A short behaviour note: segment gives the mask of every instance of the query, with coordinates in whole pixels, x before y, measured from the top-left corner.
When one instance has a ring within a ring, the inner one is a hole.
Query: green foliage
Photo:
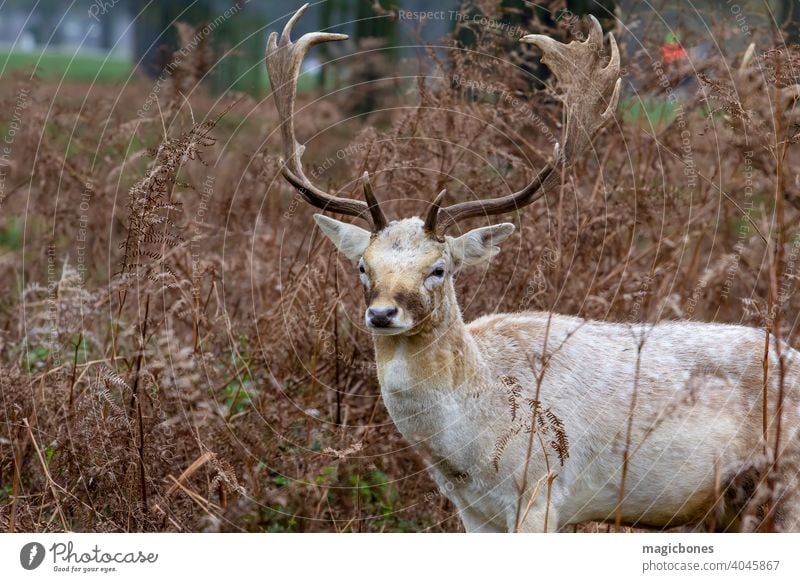
[[[9,500],[12,492],[12,488],[11,484],[5,484],[0,487],[0,504],[6,504]]]
[[[379,514],[385,516],[392,514],[399,496],[396,486],[392,483],[387,475],[383,472],[376,469],[364,476],[357,474],[350,475],[349,482],[353,489],[353,496],[360,495],[362,504],[371,510],[370,513]]]
[[[222,389],[225,396],[224,405],[235,414],[245,411],[252,403],[252,395],[251,397],[252,384],[249,380],[242,382],[234,382]]]
[[[132,65],[128,60],[113,56],[105,57],[81,53],[77,54],[44,51],[40,53],[34,52],[0,52],[0,61],[6,76],[15,71],[21,71],[34,74],[42,80],[62,80],[92,83],[113,83],[125,81],[131,75]]]
[[[672,102],[662,98],[644,96],[640,98],[632,98],[621,100],[619,108],[622,113],[624,122],[628,124],[652,125],[657,128],[666,126],[674,120],[676,116],[676,112],[675,107]]]
[[[22,224],[20,219],[10,218],[0,231],[0,247],[4,247],[13,250],[21,248],[22,240]]]
[[[31,372],[44,368],[46,365],[46,360],[50,353],[50,350],[44,346],[34,346],[26,352],[23,365],[26,371]]]
[[[319,474],[315,476],[314,480],[315,484],[320,485],[327,485],[333,482],[335,478],[336,474],[336,468],[332,466],[325,466]]]
[[[262,509],[262,515],[263,531],[271,533],[277,533],[296,532],[300,531],[298,521],[288,508],[280,504],[275,504]]]

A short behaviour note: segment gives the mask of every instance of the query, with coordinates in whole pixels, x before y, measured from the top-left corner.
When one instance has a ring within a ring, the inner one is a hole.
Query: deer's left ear
[[[515,230],[514,224],[509,223],[474,229],[457,238],[447,236],[446,240],[455,264],[456,269],[466,266],[477,264],[493,257],[500,251],[499,245],[507,239]]]
[[[314,218],[317,224],[325,235],[330,239],[339,251],[352,261],[357,261],[363,254],[370,242],[371,232],[357,226],[339,221],[320,214],[315,214]]]

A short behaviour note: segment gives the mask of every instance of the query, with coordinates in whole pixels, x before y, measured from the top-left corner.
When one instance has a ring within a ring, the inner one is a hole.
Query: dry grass
[[[351,267],[312,231],[310,213],[276,173],[279,146],[272,100],[230,95],[214,100],[197,84],[209,66],[205,52],[193,68],[182,66],[145,117],[136,117],[152,85],[145,78],[121,89],[65,87],[19,79],[2,83],[3,111],[13,112],[20,95],[31,95],[16,133],[2,200],[4,232],[23,227],[25,238],[3,250],[0,309],[0,531],[458,531],[461,523],[397,433],[380,401],[369,336],[359,327],[363,300]],[[792,87],[797,83],[796,50],[776,47],[737,73],[719,59],[702,62],[703,79],[680,97],[681,108],[660,121],[623,114],[566,178],[563,188],[515,218],[520,232],[491,266],[459,275],[458,288],[466,319],[497,310],[543,309],[595,318],[632,322],[682,318],[766,325],[793,344],[800,304],[796,291],[800,256],[800,189],[796,178],[798,126]],[[307,163],[322,169],[321,181],[355,191],[354,178],[369,169],[376,190],[393,216],[422,212],[432,195],[446,185],[453,200],[517,190],[549,156],[561,122],[556,100],[525,70],[538,70],[532,53],[492,29],[482,28],[472,51],[429,52],[405,67],[428,76],[426,83],[386,78],[360,88],[371,112],[354,117],[353,94],[347,90],[299,105],[298,136],[308,141]],[[637,79],[640,94],[667,96],[682,72],[655,67],[643,54],[629,58],[627,74]],[[383,62],[360,56],[357,66],[332,68],[342,86],[357,82]],[[534,410],[536,420],[552,427],[555,460],[567,453],[555,421]],[[575,30],[533,24],[530,32],[544,31],[564,38]],[[606,526],[588,524],[585,531],[605,531]]]

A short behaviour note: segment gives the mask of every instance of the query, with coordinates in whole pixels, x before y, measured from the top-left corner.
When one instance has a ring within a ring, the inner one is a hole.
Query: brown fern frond
[[[520,432],[521,427],[517,425],[513,425],[504,431],[496,440],[496,442],[491,454],[490,459],[496,472],[499,472],[499,465],[502,458],[503,454],[513,438],[515,436]]]
[[[562,467],[569,456],[569,440],[563,423],[557,415],[548,408],[545,413],[550,426],[554,434],[554,439],[550,441],[550,445],[556,452]]]
[[[124,379],[118,374],[113,370],[107,368],[103,370],[102,375],[103,379],[108,383],[118,388],[123,389],[130,391],[131,389],[126,380]]]
[[[520,406],[521,394],[521,387],[515,377],[502,375],[500,379],[506,391],[506,399],[508,403],[511,415],[512,423],[516,420]]]

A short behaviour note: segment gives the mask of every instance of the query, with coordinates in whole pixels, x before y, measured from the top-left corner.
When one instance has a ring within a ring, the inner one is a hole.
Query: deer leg
[[[780,501],[778,512],[778,517],[777,521],[781,531],[793,533],[800,533],[800,501],[797,494],[792,493],[784,496]],[[794,487],[798,487],[798,479],[794,479],[790,486]]]
[[[502,533],[506,530],[499,528],[495,522],[488,521],[484,515],[477,512],[466,509],[460,512],[460,514],[466,533]]]
[[[787,448],[784,452],[786,462],[781,469],[781,485],[782,493],[777,501],[777,526],[784,532],[800,533],[800,468],[797,463],[798,451],[793,449],[797,449],[798,435],[794,434],[792,438],[792,446]]]
[[[558,531],[559,526],[557,509],[551,503],[548,508],[546,501],[539,502],[535,503],[528,511],[518,526],[512,522],[509,527],[510,532],[518,531],[522,533],[539,533],[554,532]]]

